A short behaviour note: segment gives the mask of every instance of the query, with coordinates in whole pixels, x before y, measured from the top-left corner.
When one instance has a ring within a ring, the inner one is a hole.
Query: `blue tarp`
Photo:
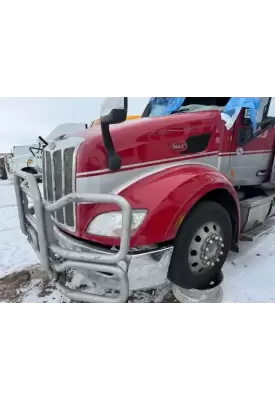
[[[256,131],[256,127],[257,123],[256,121],[257,111],[259,109],[260,103],[260,98],[258,97],[232,97],[229,101],[224,110],[224,113],[227,114],[235,120],[233,121],[235,121],[239,114],[242,108],[248,108],[250,111],[250,116],[252,123],[254,131]]]
[[[257,111],[259,107],[260,103],[260,97],[232,97],[229,101],[224,110],[224,113],[228,114],[235,122],[242,108],[248,108],[250,111],[250,116],[253,126],[255,132],[256,129],[256,119]],[[185,97],[152,97],[150,100],[152,107],[151,116],[163,116],[168,115],[176,111],[183,105],[184,105]]]
[[[176,111],[182,106],[185,99],[185,97],[152,97],[150,100],[152,107],[152,112],[150,113],[154,114],[154,109],[158,110],[157,111],[157,115],[159,116],[163,116],[168,115]]]

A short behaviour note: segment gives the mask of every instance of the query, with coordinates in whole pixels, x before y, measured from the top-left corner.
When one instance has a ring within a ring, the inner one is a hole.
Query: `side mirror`
[[[101,123],[110,125],[111,124],[116,124],[124,122],[127,118],[128,104],[128,98],[126,97],[108,97],[103,103],[101,107],[100,115]]]
[[[116,153],[110,132],[109,125],[114,124],[122,123],[127,119],[128,103],[128,97],[110,97],[105,100],[102,105],[100,113],[100,117],[102,133],[105,148],[107,152],[108,158],[108,168],[112,171],[119,170],[121,167],[121,160],[117,153]]]

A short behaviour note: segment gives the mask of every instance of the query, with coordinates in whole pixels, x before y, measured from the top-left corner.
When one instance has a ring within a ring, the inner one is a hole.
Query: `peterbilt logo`
[[[179,143],[174,143],[170,145],[171,150],[179,152],[183,152],[183,151],[187,150],[188,146],[186,142],[177,142]]]

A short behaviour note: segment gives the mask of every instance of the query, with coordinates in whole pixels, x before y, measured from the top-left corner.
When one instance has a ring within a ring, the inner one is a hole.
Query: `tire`
[[[6,171],[4,167],[0,167],[0,180],[7,180],[7,175]]]
[[[221,270],[229,252],[232,238],[232,226],[230,217],[228,213],[220,204],[210,201],[202,201],[189,213],[183,222],[179,230],[175,240],[174,249],[168,273],[168,279],[174,284],[180,287],[190,289],[205,289],[209,284]]]

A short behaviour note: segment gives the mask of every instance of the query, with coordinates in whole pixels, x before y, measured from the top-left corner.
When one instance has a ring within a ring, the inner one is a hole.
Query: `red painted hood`
[[[224,122],[221,120],[220,111],[205,111],[191,113],[172,115],[166,117],[148,118],[127,121],[121,124],[111,126],[110,129],[115,148],[122,161],[122,167],[153,161],[172,158],[179,156],[178,149],[172,144],[185,142],[190,136],[207,134],[211,133],[211,138],[205,151],[212,151],[217,147],[215,143],[216,137],[220,135],[220,131],[224,126]],[[77,157],[77,173],[107,169],[107,154],[103,142],[100,126],[95,126],[85,131],[81,132],[74,136],[84,137],[85,141],[80,146]]]

